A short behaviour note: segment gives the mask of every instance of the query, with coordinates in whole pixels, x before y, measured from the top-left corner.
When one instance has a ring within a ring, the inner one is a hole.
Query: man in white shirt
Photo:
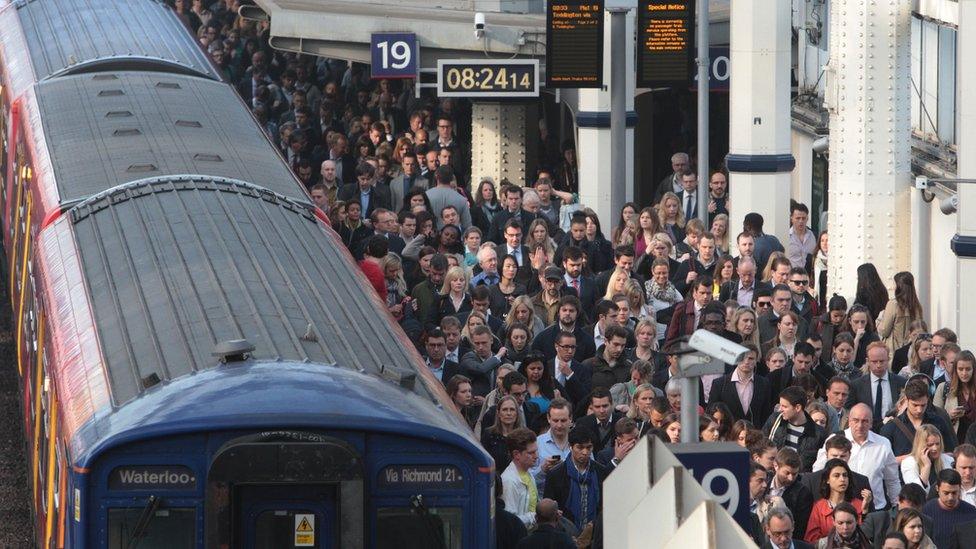
[[[849,426],[844,432],[845,437],[851,440],[853,447],[848,464],[851,470],[868,477],[877,510],[886,508],[890,502],[896,502],[901,489],[898,465],[888,439],[871,431],[872,421],[872,409],[865,404],[861,403],[853,406],[848,417]],[[821,447],[812,471],[818,471],[823,468],[827,460],[826,450]]]
[[[460,322],[456,316],[445,316],[442,320],[440,326],[445,338],[446,347],[445,360],[460,364],[459,347],[461,336],[461,327]]]
[[[809,215],[809,211],[806,205],[794,201],[791,205],[790,219],[791,225],[788,238],[787,255],[793,268],[805,268],[807,257],[815,252],[817,244],[816,238],[811,230],[806,225]]]
[[[537,461],[538,449],[537,439],[534,433],[528,429],[521,428],[515,430],[506,437],[512,460],[501,476],[503,488],[503,499],[506,511],[514,514],[528,527],[535,525],[535,512],[539,497],[539,493],[528,469]]]
[[[972,505],[976,505],[976,446],[969,444],[960,444],[953,453],[954,459],[954,469],[959,473],[961,478],[960,497],[962,500]]]
[[[568,436],[572,421],[572,405],[565,399],[558,397],[551,401],[547,415],[549,430],[538,437],[538,458],[529,471],[535,481],[539,494],[544,493],[546,474],[570,454],[570,446]]]

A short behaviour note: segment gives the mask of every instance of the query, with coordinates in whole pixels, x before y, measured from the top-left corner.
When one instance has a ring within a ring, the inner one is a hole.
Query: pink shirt
[[[748,413],[754,391],[754,375],[747,379],[740,378],[739,370],[735,369],[731,376],[731,380],[734,384],[744,413]]]

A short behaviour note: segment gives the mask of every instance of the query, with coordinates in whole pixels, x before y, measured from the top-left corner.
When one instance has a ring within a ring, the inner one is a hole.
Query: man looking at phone
[[[530,471],[536,482],[539,493],[544,493],[546,475],[557,465],[569,455],[571,449],[568,436],[571,425],[572,406],[566,399],[556,398],[551,401],[547,414],[549,430],[538,437],[538,459]]]

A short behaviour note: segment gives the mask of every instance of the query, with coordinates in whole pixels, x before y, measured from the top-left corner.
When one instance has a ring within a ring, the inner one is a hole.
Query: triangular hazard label
[[[312,527],[307,518],[303,518],[296,529],[297,532],[310,532],[314,531]]]

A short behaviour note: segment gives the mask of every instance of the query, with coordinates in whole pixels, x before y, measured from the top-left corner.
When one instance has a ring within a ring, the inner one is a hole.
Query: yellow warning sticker
[[[315,514],[295,514],[295,525],[294,547],[313,547],[315,544]]]

